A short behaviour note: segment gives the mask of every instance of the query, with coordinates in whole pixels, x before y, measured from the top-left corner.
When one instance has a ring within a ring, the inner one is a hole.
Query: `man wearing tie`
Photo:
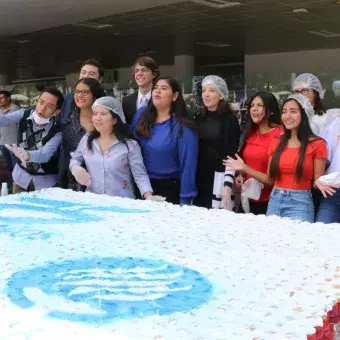
[[[132,68],[133,74],[136,82],[138,86],[138,91],[130,95],[124,97],[122,101],[123,110],[125,115],[126,121],[130,126],[134,115],[139,108],[147,105],[151,97],[151,93],[154,80],[158,78],[160,74],[159,72],[159,68],[155,60],[147,56],[142,56],[137,59],[134,64]]]

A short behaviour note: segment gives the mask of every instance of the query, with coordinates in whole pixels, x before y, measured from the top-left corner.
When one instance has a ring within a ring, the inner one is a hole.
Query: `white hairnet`
[[[293,94],[288,97],[288,99],[293,99],[300,103],[300,104],[305,111],[308,118],[309,124],[314,134],[317,135],[319,134],[319,128],[317,124],[313,121],[313,119],[315,112],[311,103],[308,98],[300,94]]]
[[[223,97],[224,100],[227,100],[229,96],[229,93],[227,85],[225,81],[225,80],[218,76],[214,75],[209,75],[204,78],[202,82],[202,88],[207,85],[213,85],[220,93]]]
[[[99,106],[104,107],[109,110],[113,112],[118,115],[124,124],[126,123],[125,116],[123,111],[122,106],[119,102],[119,101],[109,96],[105,96],[107,97],[103,97],[99,98],[93,103],[92,108],[93,109]]]
[[[314,75],[309,73],[305,73],[300,75],[295,79],[293,87],[294,87],[294,90],[298,88],[301,88],[312,89],[319,93],[320,94],[322,90],[322,86],[320,80]]]

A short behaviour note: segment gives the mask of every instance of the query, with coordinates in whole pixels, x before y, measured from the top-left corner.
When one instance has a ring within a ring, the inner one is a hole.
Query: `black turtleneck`
[[[234,156],[238,149],[240,137],[240,129],[238,121],[232,112],[228,112],[208,111],[206,115],[195,120],[198,127],[199,141],[198,166],[197,169],[197,184],[199,195],[212,195],[214,179],[215,172],[224,172],[224,168],[222,161],[228,156]]]

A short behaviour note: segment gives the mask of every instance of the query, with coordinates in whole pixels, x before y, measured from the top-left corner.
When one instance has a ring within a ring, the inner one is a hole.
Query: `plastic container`
[[[6,182],[4,182],[3,184],[2,182],[1,191],[1,196],[7,196],[8,194],[8,186]]]

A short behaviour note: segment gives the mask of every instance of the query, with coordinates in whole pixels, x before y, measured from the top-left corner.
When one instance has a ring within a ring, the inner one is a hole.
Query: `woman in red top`
[[[267,213],[267,215],[275,215],[310,222],[314,222],[314,207],[311,194],[311,189],[313,185],[322,192],[332,195],[335,191],[331,186],[322,185],[317,179],[324,174],[326,165],[327,153],[327,147],[324,140],[316,136],[312,130],[309,122],[312,118],[314,114],[313,108],[308,100],[301,95],[292,95],[284,102],[282,114],[282,119],[284,126],[284,132],[280,140],[273,140],[269,148],[268,153],[270,158],[267,174],[257,171],[246,165],[240,157],[235,160],[229,157],[226,164],[236,170],[244,172],[261,182],[268,185],[274,185],[270,198]]]
[[[239,154],[247,165],[257,171],[263,172],[267,171],[269,159],[268,150],[270,144],[273,138],[279,138],[283,130],[281,125],[281,116],[279,106],[275,97],[272,93],[264,92],[260,92],[255,94],[249,103],[248,108],[250,115],[248,126],[243,143],[242,143]],[[262,189],[260,198],[256,201],[251,199],[249,203],[250,208],[250,212],[256,215],[261,214],[266,214],[271,188],[272,187],[266,186]],[[250,175],[239,172],[235,180],[235,186],[240,187],[243,185],[244,181],[250,179]]]

